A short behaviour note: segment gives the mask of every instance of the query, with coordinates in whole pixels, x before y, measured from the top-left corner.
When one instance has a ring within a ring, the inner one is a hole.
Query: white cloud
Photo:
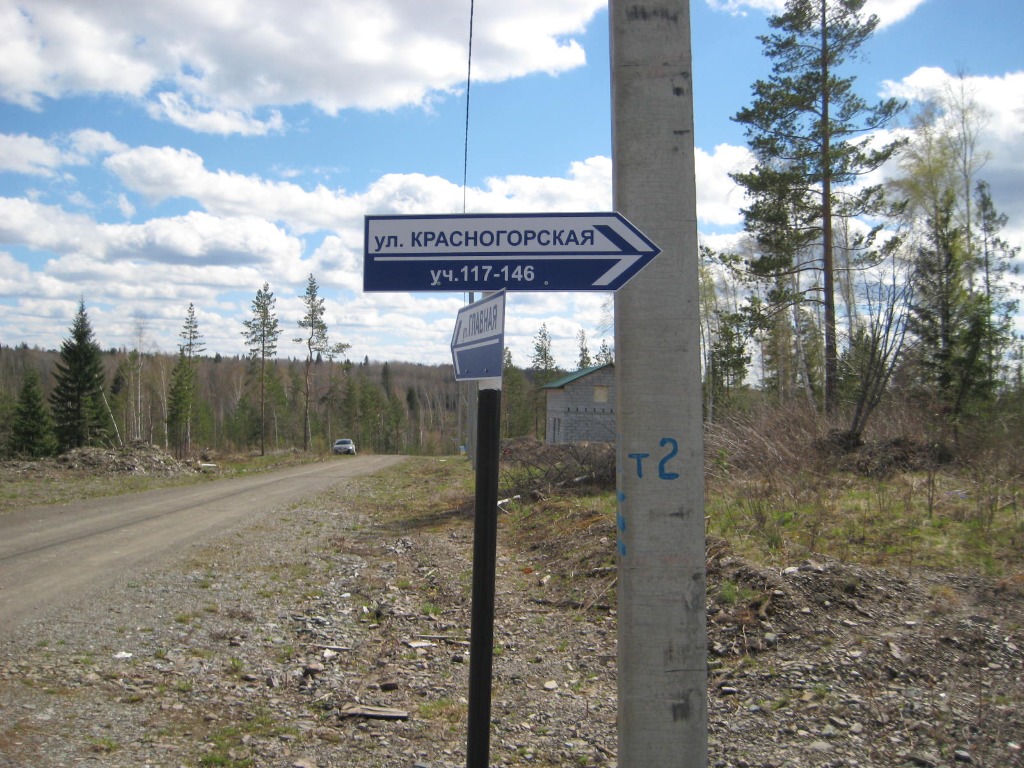
[[[30,175],[53,176],[58,168],[76,160],[68,155],[59,148],[40,138],[23,134],[14,135],[0,134],[0,170]]]
[[[105,166],[116,175],[129,190],[141,194],[154,203],[176,198],[187,198],[197,201],[209,212],[222,216],[254,215],[272,221],[286,222],[292,231],[300,234],[321,229],[333,229],[342,224],[356,221],[363,212],[355,198],[347,197],[342,190],[330,190],[322,186],[307,190],[295,183],[267,181],[258,177],[225,171],[206,170],[202,157],[187,149],[139,147],[113,155],[105,160]]]
[[[879,17],[879,27],[883,28],[896,23],[910,16],[914,11],[929,0],[867,0],[863,12],[868,15],[874,14]]]
[[[110,133],[91,129],[79,129],[70,134],[68,141],[76,154],[88,158],[104,155],[125,150],[126,146]]]
[[[983,120],[978,138],[978,149],[989,157],[977,177],[990,183],[994,203],[999,210],[1019,213],[1010,216],[1009,225],[1002,235],[1013,244],[1024,244],[1024,217],[1018,212],[1024,212],[1024,189],[1020,182],[1024,172],[1024,71],[1011,72],[1000,76],[956,76],[934,67],[921,67],[900,81],[885,81],[885,94],[917,103],[941,98],[944,94],[962,94],[973,100]]]
[[[142,96],[160,72],[157,67],[136,54],[137,37],[122,25],[105,18],[104,13],[115,18],[127,9],[117,7],[120,3],[103,3],[103,13],[89,13],[81,3],[32,1],[16,3],[6,0],[0,7],[0,26],[5,32],[0,38],[0,94],[6,100],[31,109],[40,109],[44,97],[55,98],[70,93],[112,92],[121,95]],[[124,3],[139,9],[137,3]]]
[[[90,249],[95,241],[95,223],[89,216],[69,213],[57,206],[42,205],[27,199],[11,198],[0,198],[0,242],[27,246],[32,250],[66,252],[77,249]]]
[[[912,14],[916,9],[929,0],[867,0],[863,12],[866,17],[873,14],[879,16],[879,29],[901,21]],[[708,6],[715,10],[722,11],[737,15],[744,15],[749,11],[756,11],[774,15],[782,13],[785,8],[786,0],[706,0]]]
[[[118,194],[117,202],[118,208],[125,218],[130,219],[134,217],[136,213],[136,209],[134,205],[124,193]]]
[[[7,298],[22,298],[28,293],[33,293],[37,275],[29,269],[28,265],[16,259],[8,252],[0,251],[0,297]],[[12,339],[6,338],[6,343],[10,344]]]
[[[507,212],[556,211],[595,211],[610,210],[612,206],[612,161],[605,157],[593,157],[584,161],[572,163],[565,178],[514,176],[487,179],[487,189],[473,191],[470,199],[473,211]]]
[[[749,11],[756,11],[774,14],[781,12],[785,5],[785,0],[706,0],[708,6],[714,10],[722,11],[735,15],[744,15]]]
[[[270,266],[291,278],[299,274],[288,265],[300,261],[304,244],[270,222],[254,216],[220,217],[201,212],[191,212],[183,216],[152,219],[142,224],[99,224],[87,215],[66,213],[61,208],[18,199],[0,198],[0,241],[21,244],[35,250],[70,256],[82,261],[118,263],[125,262],[148,264],[155,269],[164,264],[188,265],[202,271],[218,266]]]
[[[751,165],[752,159],[748,150],[743,147],[722,144],[715,147],[712,155],[699,148],[696,149],[695,159],[697,184],[697,211],[699,221],[705,225],[716,226],[736,226],[742,224],[741,208],[744,204],[744,192],[731,178],[729,174],[745,170]]]
[[[969,99],[973,99],[987,116],[985,131],[998,140],[1012,140],[1024,134],[1024,121],[1021,114],[1024,109],[1024,70],[997,76],[954,75],[936,67],[921,67],[899,81],[888,80],[883,83],[885,94],[913,102],[923,102],[942,99],[944,95],[962,93]]]
[[[260,136],[283,130],[284,122],[279,111],[271,110],[269,118],[262,121],[252,117],[247,111],[235,109],[199,108],[190,103],[186,97],[179,93],[163,92],[156,95],[156,101],[149,104],[147,110],[151,117],[156,120],[164,119],[198,133],[206,133],[223,135]]]
[[[17,243],[50,256],[37,278],[35,293],[61,300],[86,294],[104,323],[105,345],[133,343],[127,318],[137,312],[154,319],[153,334],[162,336],[160,347],[171,350],[187,303],[193,301],[220,315],[220,325],[230,326],[247,306],[237,293],[253,291],[267,280],[281,301],[282,318],[302,315],[297,300],[309,272],[317,275],[333,315],[352,337],[355,355],[377,355],[383,328],[404,328],[398,338],[389,338],[387,356],[433,362],[444,359],[448,322],[461,302],[460,297],[441,296],[361,294],[364,213],[461,212],[463,187],[441,177],[418,174],[386,174],[360,192],[268,180],[260,176],[208,169],[197,152],[169,147],[126,147],[115,139],[98,135],[77,137],[83,154],[87,146],[110,149],[102,164],[124,185],[118,199],[119,212],[128,219],[138,214],[128,195],[140,194],[156,205],[180,199],[203,208],[184,215],[151,218],[137,223],[100,223],[93,218],[25,199],[0,199],[0,242]],[[520,175],[489,178],[483,186],[466,190],[469,211],[567,211],[612,209],[612,163],[609,157],[597,156],[571,163],[563,176],[535,177]],[[558,359],[570,365],[576,358],[575,333],[584,327],[597,350],[606,294],[540,294],[515,297],[524,314],[521,331],[508,333],[508,343],[523,365],[527,363],[533,337],[542,321],[549,320]],[[739,219],[729,172],[745,161],[746,150],[722,144],[711,154],[698,152],[698,188],[702,220],[729,227]],[[23,337],[32,344],[45,335],[53,341],[63,330],[42,327]],[[229,334],[216,340],[224,354],[240,348],[240,340]],[[0,307],[0,322],[11,322],[11,310]],[[120,315],[109,310],[120,305]]]
[[[113,0],[101,3],[59,0],[5,0],[0,8],[0,99],[38,110],[44,99],[84,93],[106,93],[147,100],[151,114],[199,132],[258,135],[283,129],[282,115],[270,108],[308,103],[333,116],[342,108],[383,109],[428,104],[432,94],[458,90],[466,80],[470,7],[462,0],[397,0],[370,2],[252,0],[246,3],[199,0]],[[556,74],[584,64],[584,51],[570,35],[581,32],[605,0],[479,0],[475,5],[473,56],[474,79],[495,82],[536,72]]]
[[[53,141],[25,134],[0,134],[0,172],[4,171],[49,177],[57,175],[57,170],[65,166],[87,164],[90,157],[119,150],[124,147],[111,134],[88,129],[82,129]]]
[[[104,246],[104,257],[111,260],[143,260],[147,262],[177,264],[194,263],[205,269],[211,266],[255,266],[285,263],[301,256],[302,244],[269,222],[254,216],[223,218],[200,212],[191,212],[183,216],[151,220],[141,225],[122,224],[97,226],[97,234]]]

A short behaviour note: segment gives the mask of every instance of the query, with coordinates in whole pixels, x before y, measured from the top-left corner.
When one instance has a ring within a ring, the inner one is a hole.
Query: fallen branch
[[[340,709],[339,714],[340,717],[364,717],[372,719],[397,720],[405,720],[409,718],[409,713],[404,710],[369,705],[355,704],[351,704]]]

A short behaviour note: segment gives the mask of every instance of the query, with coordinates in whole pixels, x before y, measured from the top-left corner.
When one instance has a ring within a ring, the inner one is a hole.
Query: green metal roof
[[[579,370],[544,385],[545,389],[563,388],[568,385],[588,375],[604,368],[613,367],[613,363],[606,363],[604,364],[590,367]]]

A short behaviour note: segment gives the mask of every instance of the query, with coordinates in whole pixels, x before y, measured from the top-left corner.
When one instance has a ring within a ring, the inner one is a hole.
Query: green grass
[[[708,473],[704,505],[708,535],[727,540],[735,552],[757,563],[782,567],[816,555],[909,572],[919,569],[971,572],[1004,579],[1020,573],[1024,554],[1024,478],[950,465],[937,471],[898,474],[886,479],[868,478],[847,472],[805,469],[794,472]],[[579,545],[593,526],[600,528],[614,519],[616,504],[613,491],[583,494],[549,494],[541,501],[524,500],[506,506],[500,518],[504,540],[514,539],[521,548],[551,549],[556,542],[570,540]],[[408,521],[423,512],[407,502],[402,515]],[[425,463],[418,466],[421,474],[437,469]],[[607,565],[614,565],[613,549],[608,547]],[[437,488],[441,480],[427,483]]]
[[[94,737],[89,739],[89,747],[92,752],[104,754],[109,754],[118,750],[122,746],[115,740],[108,737]]]
[[[1015,573],[1024,554],[1024,511],[1016,503],[1024,491],[1024,481],[1014,478],[979,480],[978,475],[953,470],[929,479],[923,474],[905,474],[881,481],[840,474],[822,476],[809,473],[780,480],[720,478],[708,483],[705,512],[708,519],[708,533],[728,540],[735,550],[754,560],[782,564],[817,553],[845,561],[905,569],[924,568],[971,571],[991,576]]]
[[[279,723],[268,710],[259,707],[245,720],[218,728],[204,737],[209,749],[199,759],[199,766],[224,766],[228,768],[245,768],[256,765],[255,758],[245,755],[248,751],[245,745],[248,737],[263,738],[276,738],[287,734],[293,736],[297,734],[297,729]]]
[[[465,719],[468,706],[446,696],[442,698],[422,703],[418,707],[418,715],[425,720],[438,721],[453,725],[460,725]]]

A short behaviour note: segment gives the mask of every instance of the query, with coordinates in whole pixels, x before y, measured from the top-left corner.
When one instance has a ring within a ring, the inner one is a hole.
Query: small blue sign
[[[618,213],[553,213],[549,214],[515,214],[366,216],[364,238],[364,291],[557,291],[616,291],[660,253],[660,249]]]
[[[503,290],[459,309],[451,343],[451,347],[456,381],[501,378],[504,358],[504,333],[505,291]]]

